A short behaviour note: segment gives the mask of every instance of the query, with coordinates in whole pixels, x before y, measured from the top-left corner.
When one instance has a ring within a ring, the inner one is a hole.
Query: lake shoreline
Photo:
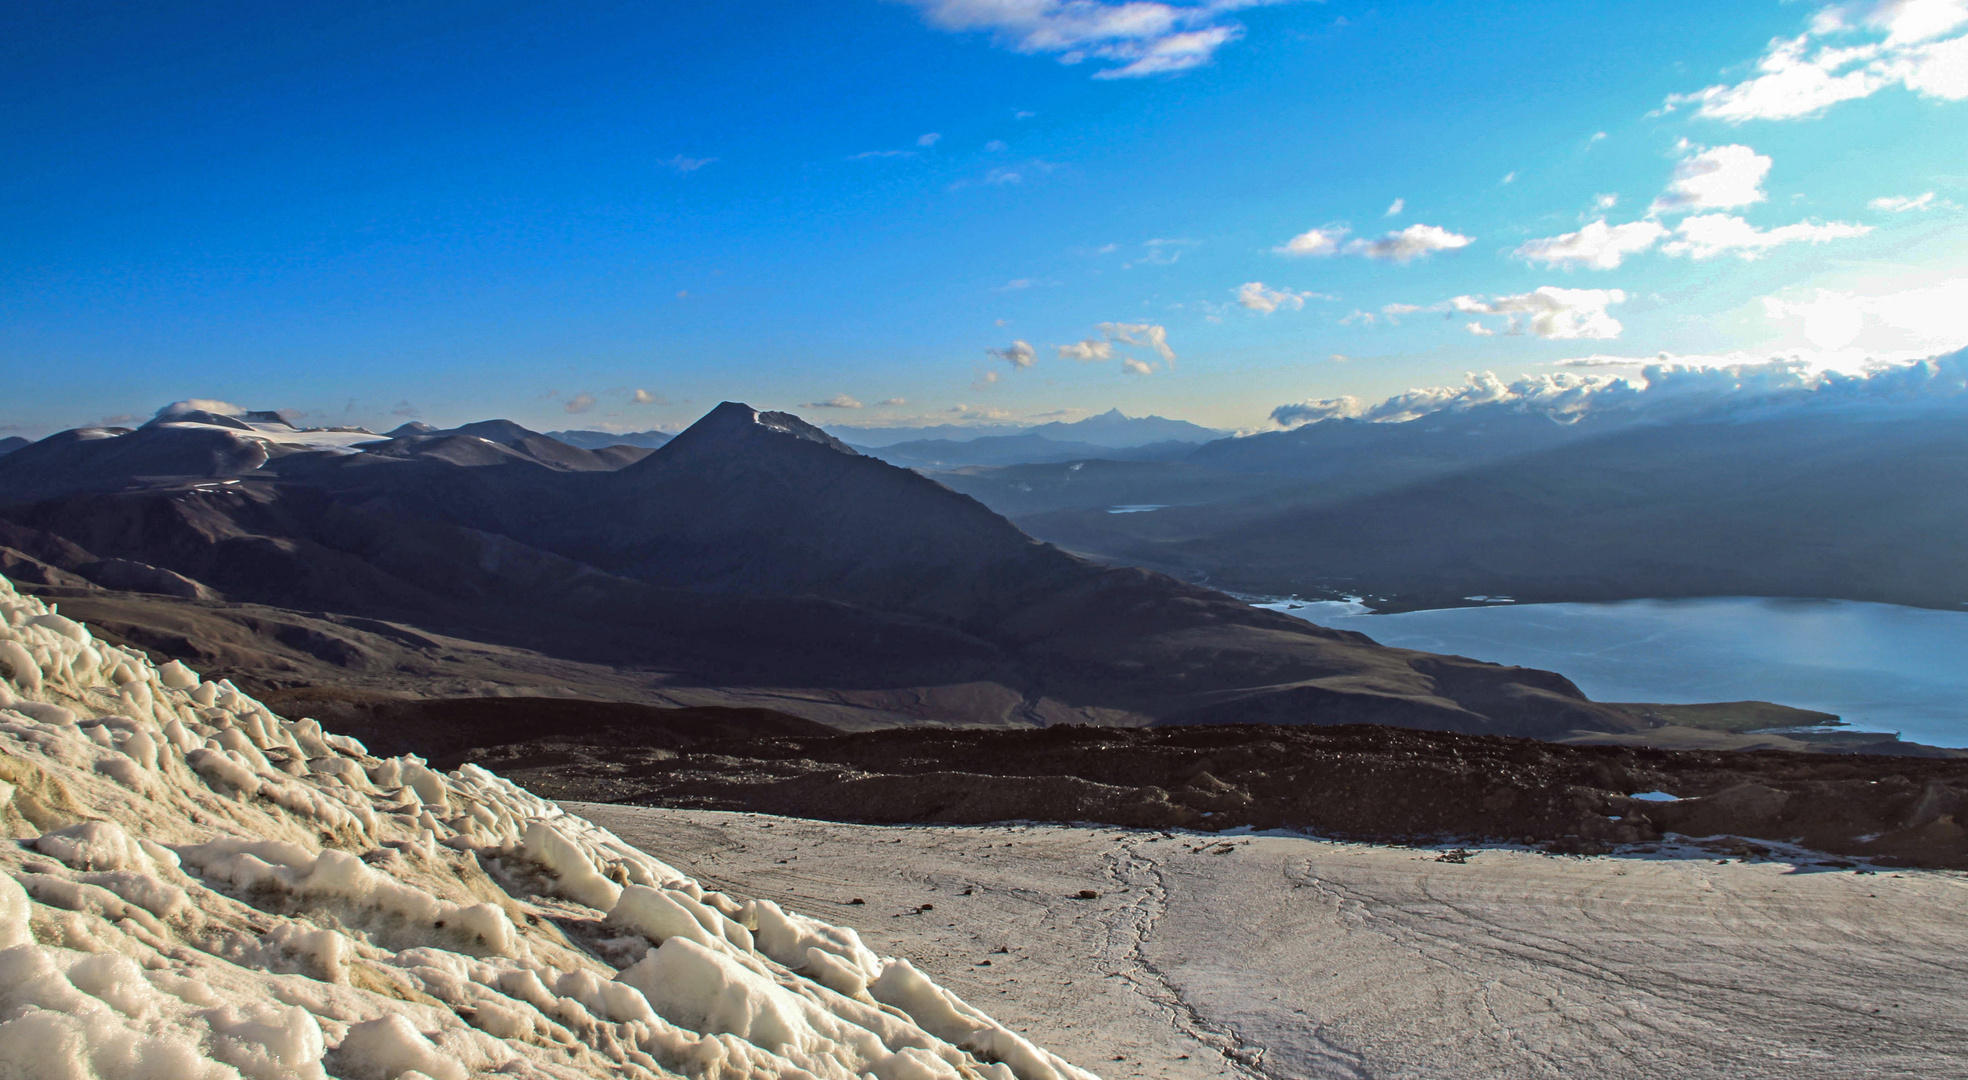
[[[1466,656],[1483,661],[1558,671],[1598,702],[1655,702],[1680,706],[1720,702],[1772,702],[1840,717],[1838,731],[1854,735],[1892,733],[1908,743],[1947,748],[1968,747],[1968,674],[1957,659],[1968,654],[1968,612],[1823,598],[1751,597],[1653,598],[1603,602],[1533,603],[1466,597],[1456,606],[1404,611],[1381,609],[1375,597],[1341,596],[1330,599],[1248,597],[1255,605],[1328,627],[1363,633],[1385,645]],[[1763,728],[1800,726],[1787,720]]]

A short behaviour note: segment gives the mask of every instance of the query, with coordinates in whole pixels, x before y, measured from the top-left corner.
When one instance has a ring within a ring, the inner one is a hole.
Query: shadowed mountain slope
[[[463,461],[420,450],[431,440],[513,449],[543,436],[479,426],[486,434],[423,432],[358,449],[275,452],[256,470],[217,455],[207,473],[163,481],[113,476],[96,460],[93,489],[33,499],[34,478],[0,465],[4,513],[46,565],[74,574],[109,559],[144,564],[210,591],[192,604],[220,619],[227,603],[317,614],[306,633],[331,636],[357,618],[575,665],[596,664],[644,674],[612,683],[611,696],[675,703],[686,688],[782,696],[777,708],[834,722],[940,721],[961,723],[1358,722],[1543,736],[1636,730],[1634,715],[1587,701],[1561,676],[1379,647],[1362,636],[1324,629],[1150,572],[1098,565],[1034,540],[979,503],[922,476],[861,455],[799,418],[727,402],[648,457],[617,470],[582,469],[532,453]],[[396,693],[375,644],[345,649],[349,668]]]

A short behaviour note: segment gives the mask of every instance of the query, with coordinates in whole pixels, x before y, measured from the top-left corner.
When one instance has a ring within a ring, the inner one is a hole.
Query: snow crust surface
[[[938,986],[905,960],[876,956],[853,930],[705,886],[602,829],[474,765],[443,774],[415,756],[384,759],[306,719],[284,720],[231,685],[93,638],[87,628],[0,579],[0,825],[11,839],[0,856],[0,1077],[45,1080],[461,1080],[484,1076],[541,1078],[682,1076],[755,1080],[1097,1080]]]

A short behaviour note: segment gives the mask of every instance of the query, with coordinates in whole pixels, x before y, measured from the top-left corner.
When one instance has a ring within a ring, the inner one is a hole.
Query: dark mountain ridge
[[[124,559],[184,577],[217,599],[178,601],[220,619],[227,603],[379,621],[578,663],[643,671],[650,696],[690,687],[782,695],[787,711],[859,712],[863,723],[923,720],[978,724],[1355,721],[1558,737],[1577,730],[1629,731],[1643,725],[1631,714],[1587,701],[1562,677],[1379,647],[1359,635],[1329,631],[1149,572],[1098,565],[1033,539],[974,500],[922,476],[862,455],[798,418],[726,402],[655,453],[619,469],[577,468],[532,448],[534,433],[480,427],[493,436],[420,432],[346,451],[276,448],[257,467],[219,455],[180,461],[207,469],[167,480],[117,476],[101,457],[67,462],[64,491],[46,495],[47,478],[0,458],[0,517],[45,538],[40,548],[70,560]],[[460,439],[520,452],[460,462],[431,449]],[[219,430],[224,447],[258,441]],[[318,617],[309,633],[337,633]]]

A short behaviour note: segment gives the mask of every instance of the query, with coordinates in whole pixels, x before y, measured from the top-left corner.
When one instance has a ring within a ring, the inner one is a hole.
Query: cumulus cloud
[[[1884,196],[1871,200],[1867,205],[1874,210],[1893,213],[1922,212],[1936,209],[1957,210],[1959,206],[1948,200],[1938,198],[1935,192],[1929,191],[1917,196]]]
[[[660,397],[644,389],[638,388],[633,391],[631,399],[634,404],[641,405],[656,404],[661,402]]]
[[[1746,260],[1758,258],[1774,247],[1799,242],[1816,244],[1868,235],[1872,227],[1838,222],[1822,223],[1804,222],[1761,231],[1738,216],[1715,214],[1691,217],[1683,221],[1675,231],[1676,238],[1662,246],[1662,251],[1668,255],[1686,256],[1700,260],[1732,253]]]
[[[1573,289],[1545,286],[1527,293],[1489,298],[1468,295],[1455,297],[1448,302],[1452,310],[1469,314],[1503,315],[1508,317],[1506,333],[1521,333],[1527,324],[1530,332],[1547,339],[1609,339],[1618,337],[1624,327],[1607,313],[1607,306],[1624,302],[1627,294],[1617,289]]]
[[[987,354],[1010,363],[1015,368],[1028,368],[1035,362],[1036,354],[1032,346],[1023,340],[1015,340],[1005,348],[986,348]]]
[[[1390,205],[1383,215],[1388,217],[1397,216],[1403,212],[1405,207],[1405,198],[1397,197]]]
[[[1968,278],[1955,278],[1911,287],[1862,292],[1819,288],[1793,291],[1766,297],[1761,301],[1766,319],[1796,331],[1813,347],[1833,353],[1852,348],[1862,349],[1868,354],[1916,355],[1957,347],[1968,338]]]
[[[157,419],[165,419],[191,412],[203,412],[226,416],[237,416],[247,411],[239,406],[217,399],[203,399],[193,398],[173,402],[159,409],[155,415]]]
[[[1273,250],[1277,253],[1294,256],[1328,256],[1338,253],[1341,242],[1350,230],[1342,225],[1329,225],[1308,230],[1291,238],[1284,244]]]
[[[579,414],[589,412],[596,403],[596,398],[590,393],[582,392],[569,399],[563,406],[565,412],[571,414]]]
[[[950,32],[988,32],[1002,46],[1021,53],[1053,55],[1063,64],[1078,64],[1090,60],[1107,62],[1093,76],[1100,79],[1133,78],[1185,71],[1208,62],[1216,50],[1242,36],[1244,27],[1229,16],[1236,10],[1290,0],[1202,0],[1198,2],[1161,2],[1144,0],[900,0],[918,9],[929,25]]]
[[[1248,309],[1268,314],[1282,308],[1292,310],[1302,310],[1305,300],[1315,294],[1308,292],[1295,292],[1289,289],[1274,289],[1256,281],[1243,284],[1236,291],[1238,304]]]
[[[1662,358],[1640,361],[1640,372],[1624,376],[1583,374],[1567,371],[1529,376],[1508,383],[1491,372],[1469,373],[1462,385],[1415,389],[1373,403],[1349,396],[1290,403],[1272,410],[1271,421],[1285,427],[1338,418],[1383,422],[1403,422],[1441,413],[1492,410],[1542,415],[1564,424],[1591,417],[1618,422],[1634,422],[1683,416],[1743,406],[1760,408],[1865,402],[1949,401],[1968,405],[1968,349],[1910,362],[1870,364],[1854,374],[1819,368],[1794,356],[1744,362],[1674,361]]]
[[[1105,340],[1090,338],[1073,344],[1057,346],[1059,358],[1087,362],[1103,362],[1112,359],[1114,355],[1112,344]]]
[[[1152,374],[1155,370],[1152,364],[1130,357],[1122,359],[1122,369],[1125,374],[1144,375]]]
[[[1653,201],[1651,212],[1658,214],[1735,208],[1764,201],[1763,182],[1772,164],[1771,157],[1758,154],[1748,146],[1734,144],[1710,148],[1695,148],[1684,140],[1681,146],[1684,156],[1675,169],[1667,190]]]
[[[1098,325],[1098,329],[1107,336],[1110,341],[1152,349],[1165,361],[1172,364],[1177,357],[1167,342],[1167,333],[1165,327],[1156,324],[1105,322]]]
[[[1458,234],[1437,226],[1417,224],[1375,240],[1355,239],[1344,247],[1345,252],[1379,260],[1391,260],[1404,264],[1416,258],[1425,257],[1439,251],[1460,249],[1474,242],[1474,238]]]
[[[1574,232],[1527,242],[1513,252],[1514,257],[1550,266],[1574,267],[1579,266],[1605,270],[1618,268],[1627,255],[1647,251],[1668,232],[1656,222],[1644,220],[1610,227],[1602,218]]]
[[[1476,336],[1494,336],[1496,332],[1492,329],[1485,326],[1479,322],[1473,321],[1466,323],[1464,329],[1469,333]]]
[[[822,401],[803,403],[800,408],[850,409],[859,409],[864,407],[861,402],[846,394],[840,393]]]
[[[1619,198],[1618,193],[1604,193],[1595,195],[1594,200],[1595,209],[1601,211],[1610,210],[1618,204]]]
[[[1694,105],[1698,116],[1736,124],[1751,120],[1793,120],[1818,116],[1841,102],[1863,98],[1897,85],[1926,98],[1950,101],[1968,99],[1968,34],[1946,37],[1968,24],[1968,4],[1958,0],[1888,0],[1867,4],[1820,8],[1803,35],[1773,40],[1756,64],[1757,75],[1738,83],[1713,85],[1692,93],[1672,95],[1664,103],[1663,112]]]
[[[901,397],[894,397],[878,402],[878,407],[897,407],[906,406],[908,403],[906,399]]]

